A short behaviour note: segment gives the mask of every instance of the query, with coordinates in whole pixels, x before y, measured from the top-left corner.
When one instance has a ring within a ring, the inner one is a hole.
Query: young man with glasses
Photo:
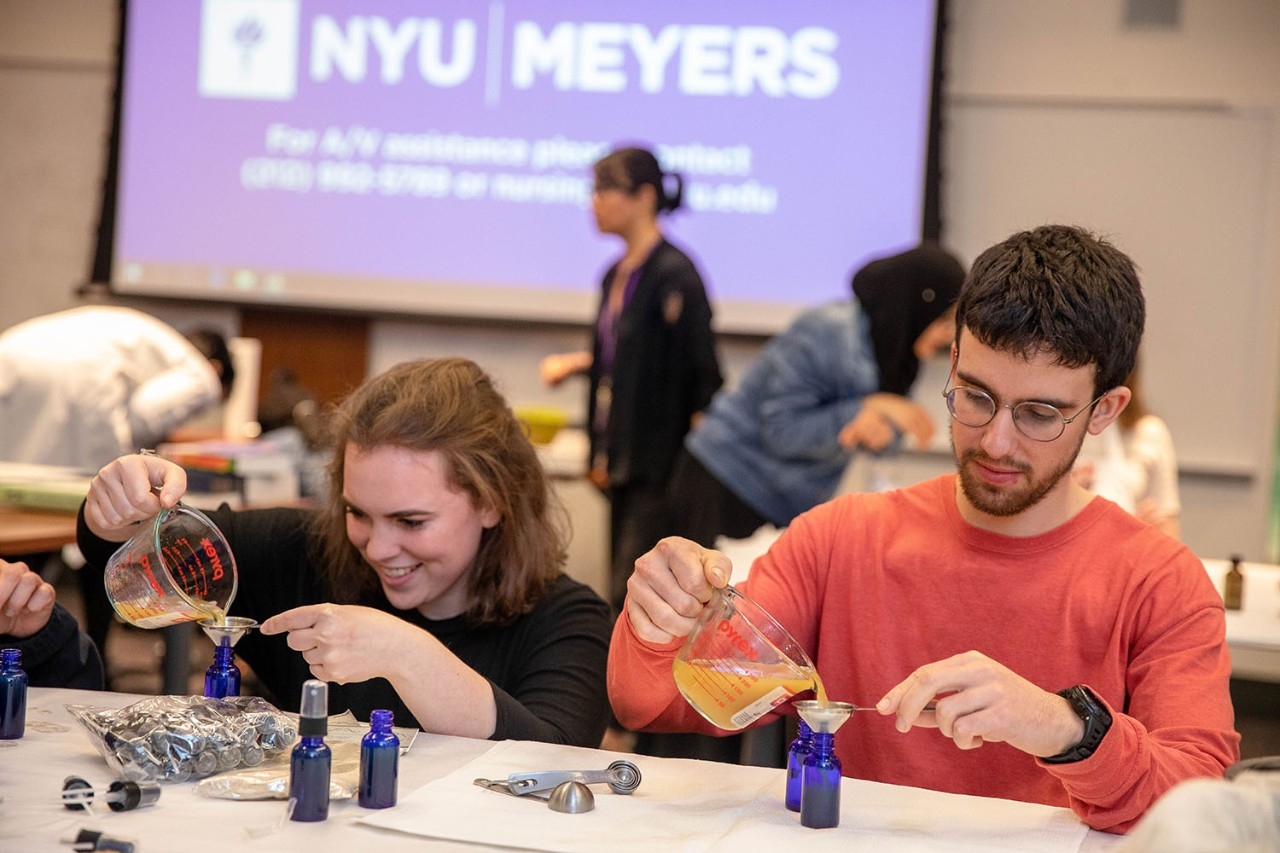
[[[957,334],[946,391],[957,472],[893,492],[843,495],[799,517],[753,569],[743,588],[788,629],[813,658],[831,698],[878,708],[837,732],[837,751],[849,776],[948,791],[1069,806],[1092,828],[1127,831],[1162,793],[1184,778],[1217,776],[1240,755],[1228,690],[1229,664],[1221,602],[1200,561],[1184,546],[1075,484],[1069,473],[1085,435],[1107,429],[1128,402],[1127,377],[1141,338],[1146,310],[1136,271],[1124,253],[1078,228],[1047,226],[1014,235],[976,259],[957,302]],[[630,729],[713,731],[677,694],[669,663],[715,586],[723,586],[731,569],[723,554],[669,538],[638,560],[610,651],[609,683],[615,714]]]

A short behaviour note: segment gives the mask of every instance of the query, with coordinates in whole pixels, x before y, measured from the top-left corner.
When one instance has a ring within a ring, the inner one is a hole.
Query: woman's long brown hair
[[[539,459],[522,426],[485,372],[472,362],[458,357],[401,363],[364,384],[335,411],[332,427],[334,450],[329,466],[330,492],[326,509],[316,521],[323,542],[324,562],[321,573],[334,600],[340,603],[366,602],[379,589],[376,575],[365,563],[346,535],[346,504],[343,498],[345,452],[349,445],[364,451],[387,445],[439,453],[445,458],[450,483],[468,494],[476,507],[491,507],[498,511],[500,523],[483,533],[469,582],[466,616],[475,625],[505,624],[531,609],[560,573],[567,555],[568,515],[553,494]]]

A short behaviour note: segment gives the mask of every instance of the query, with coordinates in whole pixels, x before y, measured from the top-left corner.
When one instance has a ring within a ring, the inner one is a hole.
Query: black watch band
[[[1080,684],[1057,692],[1059,695],[1067,699],[1074,711],[1084,722],[1084,735],[1080,743],[1069,749],[1056,755],[1042,758],[1044,762],[1052,764],[1064,764],[1080,761],[1092,755],[1096,750],[1112,724],[1112,716],[1100,699],[1088,688]]]

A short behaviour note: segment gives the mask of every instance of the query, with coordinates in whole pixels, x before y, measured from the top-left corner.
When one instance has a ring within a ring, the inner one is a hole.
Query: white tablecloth
[[[677,848],[624,833],[673,833],[684,839],[690,827],[710,829],[685,848],[742,851],[800,845],[808,850],[1104,850],[1117,843],[1116,837],[1085,830],[1068,810],[847,780],[843,780],[841,825],[835,830],[802,829],[796,815],[782,808],[783,771],[631,755],[644,776],[639,791],[626,798],[597,785],[597,810],[580,816],[554,813],[542,805],[473,786],[475,776],[499,777],[516,771],[604,769],[617,755],[606,752],[523,742],[500,743],[420,733],[400,765],[400,806],[380,813],[361,809],[354,800],[334,801],[327,822],[310,824],[283,822],[283,801],[231,801],[196,796],[192,783],[166,784],[156,805],[119,814],[99,809],[91,816],[63,808],[60,797],[63,778],[75,774],[104,789],[114,778],[86,734],[64,709],[67,704],[121,707],[144,697],[83,691],[31,689],[25,738],[0,742],[0,851],[67,851],[77,829],[89,827],[139,842],[141,852],[236,849],[312,853],[376,849],[381,853],[430,850],[474,853],[506,844],[519,849],[577,849],[639,851]],[[585,835],[593,841],[589,848],[561,843]]]

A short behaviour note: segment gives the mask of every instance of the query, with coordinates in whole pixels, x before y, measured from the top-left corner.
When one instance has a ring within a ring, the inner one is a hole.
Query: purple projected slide
[[[113,280],[120,291],[398,311],[577,321],[593,315],[599,277],[622,243],[596,233],[590,214],[591,164],[616,144],[644,144],[685,179],[685,204],[663,227],[701,266],[721,330],[776,331],[802,307],[847,295],[850,272],[867,259],[918,242],[921,225],[935,11],[934,0],[804,0],[720,3],[662,0],[571,4],[546,0],[491,2],[396,0],[129,0]]]

